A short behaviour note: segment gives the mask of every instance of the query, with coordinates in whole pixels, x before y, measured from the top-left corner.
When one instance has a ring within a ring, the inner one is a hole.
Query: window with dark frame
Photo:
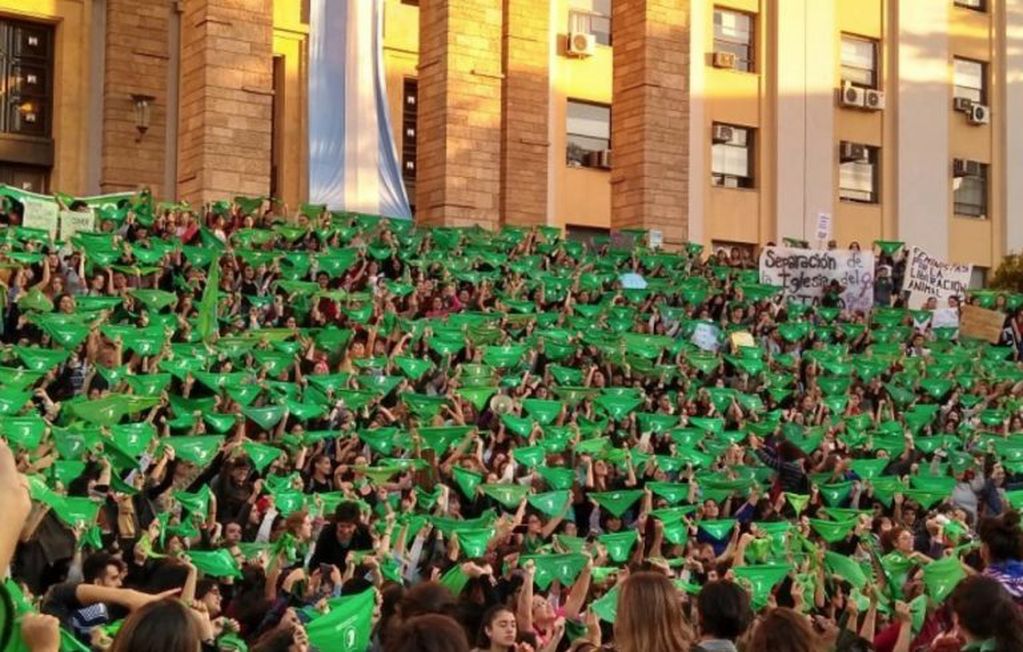
[[[840,200],[864,203],[877,203],[879,199],[879,148],[867,145],[860,145],[864,153],[863,158],[857,160],[839,161],[839,196]]]
[[[730,188],[754,188],[754,162],[753,153],[754,129],[746,127],[720,123],[714,123],[713,128],[714,137],[712,147],[712,182],[714,186]]]
[[[53,28],[47,25],[0,19],[0,94],[5,100],[0,116],[0,133],[15,134],[43,138],[51,137],[52,106]]]
[[[976,104],[986,104],[987,88],[986,63],[957,57],[954,60],[954,97],[967,99]]]
[[[981,12],[986,12],[986,0],[955,0],[954,5],[960,7]]]
[[[612,18],[611,0],[571,0],[569,7],[569,32],[591,33],[595,38],[596,43],[608,46],[612,45]]]
[[[872,39],[843,34],[841,40],[841,79],[858,87],[874,89],[878,88],[878,42]]]
[[[714,52],[725,52],[732,53],[735,57],[734,71],[755,72],[754,28],[755,20],[753,15],[728,9],[714,8]]]
[[[415,199],[417,143],[418,80],[414,78],[405,78],[403,82],[402,129],[401,149],[402,153],[402,176],[410,203],[414,205]]]
[[[599,168],[606,167],[602,161],[602,153],[611,149],[610,134],[611,106],[569,99],[567,103],[566,114],[566,161],[569,166]]]
[[[968,162],[972,163],[970,172],[961,176],[957,176],[953,179],[954,199],[954,215],[963,216],[982,219],[986,218],[988,199],[988,164]]]

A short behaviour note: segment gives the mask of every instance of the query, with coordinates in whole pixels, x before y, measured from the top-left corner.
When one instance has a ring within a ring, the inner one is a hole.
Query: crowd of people
[[[96,209],[98,229],[58,241],[52,233],[22,226],[23,204],[12,196],[3,201],[0,280],[4,285],[0,400],[0,571],[10,568],[0,591],[0,650],[194,652],[198,650],[448,652],[721,652],[929,651],[1018,652],[1023,649],[1023,488],[1023,353],[1016,328],[1021,295],[988,292],[960,299],[1011,308],[1003,341],[994,345],[931,326],[926,311],[906,309],[898,292],[905,255],[899,243],[880,243],[874,308],[868,313],[847,310],[833,292],[812,305],[791,301],[777,287],[761,284],[754,259],[737,251],[650,250],[642,233],[578,243],[550,227],[438,228],[309,206],[285,220],[269,200],[242,197],[201,207],[161,204],[144,194]]]

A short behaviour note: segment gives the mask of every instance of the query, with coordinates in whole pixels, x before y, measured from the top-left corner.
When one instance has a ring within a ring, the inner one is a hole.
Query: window
[[[712,166],[712,181],[715,186],[734,188],[750,188],[754,187],[753,168],[753,129],[738,126],[715,123],[713,127]]]
[[[714,52],[728,52],[735,55],[735,70],[750,72],[754,72],[754,19],[752,15],[735,11],[720,9],[714,9]]]
[[[568,100],[567,107],[566,129],[567,135],[567,164],[573,167],[606,167],[607,157],[601,154],[610,149],[610,114],[611,110],[609,106],[573,100]]]
[[[4,98],[3,107],[0,111],[0,132],[44,138],[49,138],[51,134],[51,75],[53,60],[53,27],[39,24],[0,20],[0,95]]]
[[[402,176],[410,202],[414,203],[415,197],[417,141],[418,80],[414,78],[405,78],[403,84],[402,123],[401,149],[402,153]]]
[[[878,44],[874,40],[847,35],[843,35],[841,43],[841,78],[843,82],[849,82],[856,86],[866,88],[877,88],[877,60]]]
[[[974,103],[981,104],[986,104],[986,64],[980,62],[959,58],[954,58],[954,97],[967,99]]]
[[[987,189],[988,165],[973,161],[957,161],[955,166],[957,169],[953,180],[954,196],[954,211],[955,215],[985,219],[987,207]]]
[[[985,0],[955,0],[955,4],[956,6],[982,12],[986,11],[986,5]]]
[[[877,203],[879,197],[878,186],[878,174],[879,148],[871,146],[842,142],[839,167],[839,198],[843,200],[866,203]]]
[[[611,15],[611,0],[571,0],[569,6],[569,31],[593,34],[597,43],[608,46],[612,44]]]
[[[979,290],[985,288],[988,268],[983,266],[973,265],[969,285],[969,289],[974,290]]]

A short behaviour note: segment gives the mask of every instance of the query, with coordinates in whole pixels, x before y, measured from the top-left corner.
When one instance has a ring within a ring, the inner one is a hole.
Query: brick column
[[[503,38],[504,81],[502,103],[501,212],[504,223],[514,225],[546,224],[547,210],[548,171],[549,75],[549,0],[505,0]]]
[[[178,196],[194,204],[232,197],[237,194],[252,195],[268,194],[270,186],[273,64],[272,41],[273,0],[185,0],[182,24]]]
[[[167,116],[168,50],[169,24],[172,5],[168,0],[107,0],[103,104],[101,191],[105,193],[137,189],[141,186],[150,186],[155,196],[164,197]],[[150,124],[147,132],[139,138],[132,94],[151,96],[155,98],[150,104]]]
[[[492,228],[498,224],[501,181],[502,0],[431,0],[421,3],[419,21],[420,48],[416,194],[417,222],[430,225],[468,226],[475,224]]]
[[[677,245],[686,240],[688,231],[688,167],[687,162],[689,119],[688,100],[689,0],[615,0],[613,7],[614,51],[612,130],[612,228],[661,229],[666,244]]]

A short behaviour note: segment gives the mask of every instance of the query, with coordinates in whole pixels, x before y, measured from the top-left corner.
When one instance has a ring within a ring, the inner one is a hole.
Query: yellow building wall
[[[277,184],[279,199],[293,210],[306,200],[308,193],[308,112],[307,87],[308,63],[307,50],[309,29],[302,12],[302,2],[298,0],[277,0],[274,4],[273,29],[273,55],[283,59],[284,76],[276,100],[281,106],[275,136],[280,159],[277,171]]]
[[[891,131],[885,132],[885,111],[864,111],[840,107],[835,99],[834,137],[836,178],[834,190],[833,237],[841,248],[855,241],[868,249],[874,240],[882,238],[884,232],[883,207],[893,197],[885,180],[885,154],[895,147],[894,136]],[[888,54],[883,31],[885,9],[882,0],[838,0],[835,17],[835,29],[832,36],[834,47],[834,87],[838,89],[841,78],[841,47],[843,35],[874,39],[878,44],[878,59],[879,89],[886,92],[886,99],[893,96],[883,72]],[[879,181],[880,191],[878,203],[869,204],[839,200],[838,146],[843,141],[859,143],[881,148]]]
[[[988,207],[986,220],[954,216],[954,189],[950,188],[948,202],[949,244],[949,260],[987,267],[992,267],[1002,251],[1003,216],[1000,203],[995,199],[1002,195],[1004,182],[1000,168],[1000,147],[995,136],[1003,118],[997,109],[991,111],[991,125],[969,125],[964,114],[954,111],[950,113],[950,159],[961,158],[989,164],[988,189]],[[985,13],[953,6],[949,15],[949,40],[951,56],[987,62],[987,104],[992,107],[998,107],[1002,89],[995,73],[992,27],[993,7]],[[949,103],[953,99],[954,64],[949,60]]]
[[[706,163],[706,173],[700,183],[704,199],[702,239],[706,245],[716,242],[759,243],[771,238],[775,230],[774,211],[771,205],[775,151],[772,135],[770,97],[767,84],[770,73],[771,59],[767,48],[769,23],[766,2],[759,0],[723,0],[714,3],[714,7],[744,12],[755,15],[754,73],[715,68],[711,65],[714,48],[714,13],[712,9],[700,14],[704,24],[695,33],[704,35],[703,42],[694,47],[694,56],[700,56],[705,65],[703,123],[700,127],[701,140],[698,150]],[[725,123],[757,129],[754,144],[754,189],[719,188],[712,184],[712,128],[714,123]]]
[[[85,126],[102,116],[89,116],[90,52],[92,0],[0,0],[0,13],[14,18],[51,23],[55,26],[55,57],[54,61],[52,137],[54,141],[54,164],[50,177],[50,188],[75,194],[84,192],[87,178],[86,169],[89,131]]]
[[[418,18],[420,10],[415,6],[402,4],[400,0],[385,0],[384,9],[384,39],[383,50],[387,98],[392,130],[400,166],[402,160],[400,155],[406,135],[402,133],[403,93],[404,79],[417,77],[419,38]],[[409,197],[410,202],[414,203],[415,197]]]
[[[557,35],[550,80],[552,84],[549,162],[550,195],[554,198],[550,221],[553,226],[573,225],[600,228],[610,228],[611,199],[610,170],[569,167],[566,162],[567,135],[566,126],[567,100],[572,99],[610,105],[612,100],[613,56],[612,46],[597,45],[593,56],[586,58],[570,58],[565,56],[569,18],[569,4],[567,0],[553,0],[552,29]]]

